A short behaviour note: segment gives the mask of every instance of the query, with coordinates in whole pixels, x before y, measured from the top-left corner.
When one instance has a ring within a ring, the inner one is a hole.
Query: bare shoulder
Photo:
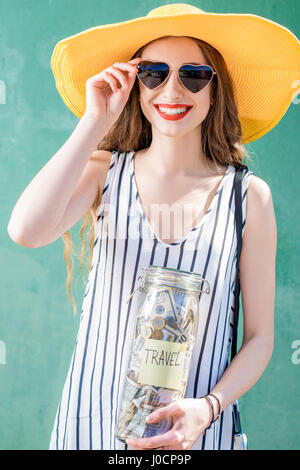
[[[276,236],[276,221],[271,188],[268,183],[261,178],[254,175],[251,175],[248,185],[247,194],[246,215],[245,238],[247,238],[247,234],[253,233],[258,231],[263,232],[267,235],[271,236],[272,232]]]
[[[272,196],[271,189],[267,182],[260,178],[255,175],[251,175],[251,177],[249,181],[248,188],[247,197],[249,201],[250,198],[252,202],[257,204],[264,205],[270,203],[270,200],[272,200]]]

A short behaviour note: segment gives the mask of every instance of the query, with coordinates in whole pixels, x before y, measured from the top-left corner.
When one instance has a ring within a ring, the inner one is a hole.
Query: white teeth
[[[165,114],[172,115],[185,113],[189,108],[188,107],[172,108],[165,108],[161,106],[158,105],[159,110]]]

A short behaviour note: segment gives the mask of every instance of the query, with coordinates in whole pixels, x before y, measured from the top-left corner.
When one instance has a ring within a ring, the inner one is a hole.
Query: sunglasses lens
[[[163,83],[168,76],[169,72],[169,66],[164,63],[155,63],[148,61],[141,61],[138,65],[138,71],[137,73],[138,77],[144,85],[150,89],[154,89]]]
[[[212,78],[213,74],[213,70],[209,66],[203,65],[197,66],[189,65],[185,65],[180,68],[179,72],[179,76],[182,83],[190,92],[196,93],[200,91],[208,85]]]

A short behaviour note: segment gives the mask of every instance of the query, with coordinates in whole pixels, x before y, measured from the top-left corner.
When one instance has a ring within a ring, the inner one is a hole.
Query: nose
[[[177,70],[173,70],[171,69],[168,77],[164,84],[162,85],[163,91],[171,92],[175,93],[174,92],[182,95],[184,90],[184,88],[181,83],[179,79]]]

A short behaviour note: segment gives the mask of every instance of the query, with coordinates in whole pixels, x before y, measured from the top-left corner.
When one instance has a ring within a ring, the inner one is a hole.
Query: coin
[[[161,340],[163,338],[163,334],[161,330],[157,329],[151,334],[151,339]]]
[[[141,336],[144,338],[149,338],[151,335],[153,330],[152,330],[151,326],[147,325],[143,325],[141,329]]]
[[[159,330],[163,328],[165,324],[165,322],[164,318],[160,317],[156,317],[152,320],[152,324],[154,328],[154,329]]]

